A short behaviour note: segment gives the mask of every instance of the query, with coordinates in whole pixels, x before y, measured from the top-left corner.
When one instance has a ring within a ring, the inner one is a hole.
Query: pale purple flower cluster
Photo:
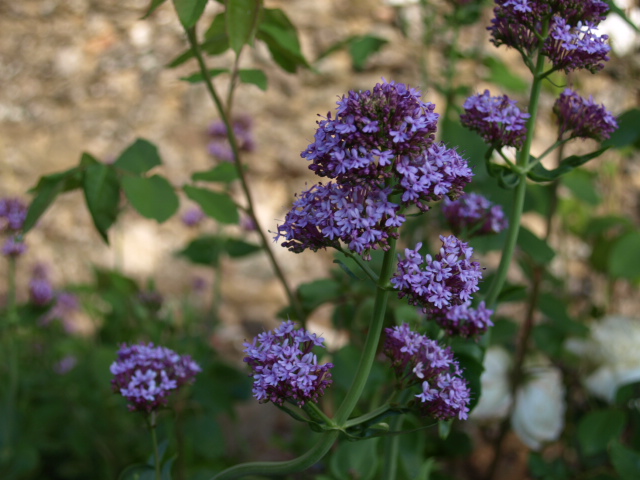
[[[0,198],[0,233],[5,232],[8,236],[2,248],[2,254],[8,257],[17,257],[24,253],[27,249],[21,231],[28,212],[27,206],[18,198]]]
[[[118,359],[111,365],[110,370],[115,378],[111,381],[114,392],[119,393],[129,401],[129,409],[133,411],[152,412],[167,404],[168,396],[186,384],[192,382],[194,378],[201,370],[197,363],[193,361],[189,355],[180,355],[165,347],[159,346],[155,347],[153,343],[131,345],[123,344],[118,353]]]
[[[608,60],[609,47],[605,43],[607,35],[599,36],[591,30],[604,19],[609,7],[604,1],[595,0],[496,0],[495,16],[489,29],[492,35],[492,42],[497,46],[504,44],[517,49],[524,55],[530,56],[539,45],[539,39],[544,36],[543,25],[547,22],[551,23],[548,37],[544,41],[542,52],[548,56],[556,70],[561,69],[567,71],[584,68],[594,72],[602,68],[602,62]]]
[[[494,204],[485,197],[476,193],[468,193],[455,200],[445,198],[442,208],[443,213],[451,228],[454,234],[459,235],[464,232],[465,237],[476,235],[492,234],[500,232],[508,227],[508,221],[503,211],[502,206]]]
[[[479,289],[478,284],[482,276],[482,269],[478,262],[471,261],[473,249],[454,236],[440,236],[443,246],[435,256],[427,255],[423,258],[419,251],[423,244],[417,243],[415,250],[405,249],[405,259],[399,258],[398,268],[391,281],[394,287],[399,291],[399,298],[407,297],[410,304],[421,307],[424,313],[448,309],[455,305],[459,305],[472,299],[472,295]]]
[[[431,317],[444,329],[447,334],[466,338],[473,337],[483,334],[493,325],[491,318],[493,310],[487,309],[484,301],[479,304],[477,308],[471,308],[471,301],[467,301],[459,305],[454,305],[446,309],[434,310]]]
[[[559,125],[559,137],[562,138],[564,134],[568,134],[569,138],[591,138],[599,141],[609,138],[612,132],[618,128],[617,122],[614,116],[602,105],[596,104],[591,96],[587,99],[582,97],[572,90],[568,88],[563,91],[554,104],[553,110],[558,119]]]
[[[190,208],[183,213],[181,217],[181,220],[184,225],[188,227],[197,227],[206,217],[206,216],[200,207],[196,206],[191,208]]]
[[[407,323],[400,326],[385,329],[386,337],[383,349],[385,354],[392,362],[392,366],[397,377],[405,387],[420,384],[423,391],[415,396],[421,401],[417,404],[420,414],[443,420],[458,418],[464,421],[468,417],[470,393],[466,380],[462,376],[462,372],[450,348],[442,348],[436,341],[412,331]]]
[[[220,119],[211,124],[208,132],[211,138],[208,148],[210,154],[220,160],[230,162],[234,161],[233,153],[228,138],[226,126]],[[250,117],[245,115],[232,119],[232,126],[238,145],[238,150],[246,152],[251,152],[255,150],[255,142],[252,131],[253,123]]]
[[[36,305],[41,306],[49,304],[54,299],[54,291],[53,286],[49,278],[49,273],[47,267],[43,264],[37,264],[33,269],[31,278],[28,287],[30,300]]]
[[[477,94],[467,98],[463,106],[464,112],[460,117],[462,125],[479,133],[487,143],[497,149],[504,146],[521,147],[526,137],[527,130],[526,123],[530,115],[521,111],[516,105],[516,101],[511,99],[506,95],[494,97],[490,96],[489,90],[485,90],[483,94]]]
[[[243,360],[250,366],[254,380],[253,393],[260,403],[272,402],[278,405],[288,401],[300,406],[309,401],[317,402],[319,396],[324,395],[324,389],[332,383],[330,369],[334,366],[330,363],[318,365],[317,357],[312,351],[314,346],[324,347],[324,339],[301,328],[297,330],[293,321],[286,321],[273,331],[265,332],[254,338],[253,343],[244,343],[246,356]]]
[[[347,244],[349,249],[368,258],[369,251],[379,246],[387,248],[389,236],[397,236],[395,229],[405,221],[405,217],[398,214],[399,206],[389,201],[391,188],[372,188],[368,185],[337,184],[330,181],[327,185],[317,184],[306,191],[294,202],[292,210],[287,213],[284,224],[278,226],[278,237],[282,236],[287,240],[281,245],[298,254],[308,248],[314,251],[328,246],[339,247],[339,240]]]
[[[319,121],[314,141],[301,155],[312,163],[309,168],[321,177],[327,177],[336,181],[313,187],[302,194],[278,230],[276,240],[283,235],[287,240],[284,246],[295,252],[338,245],[338,240],[348,243],[350,249],[368,258],[371,249],[387,247],[389,237],[397,237],[397,230],[405,218],[397,213],[401,208],[414,205],[426,212],[428,202],[440,200],[445,196],[456,198],[474,175],[466,161],[454,150],[433,142],[439,114],[434,113],[434,104],[421,101],[420,92],[403,84],[383,81],[371,90],[357,92],[351,91],[339,100],[335,120],[329,113],[324,120]],[[397,204],[389,200],[394,193],[399,195]]]

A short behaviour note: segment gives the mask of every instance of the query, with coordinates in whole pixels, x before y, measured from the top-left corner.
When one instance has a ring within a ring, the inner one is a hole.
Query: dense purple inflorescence
[[[467,301],[462,304],[452,306],[446,309],[434,310],[431,312],[431,316],[448,335],[466,338],[475,337],[485,333],[494,324],[491,320],[492,310],[487,309],[484,302],[480,302],[477,308],[471,308],[471,301]]]
[[[133,411],[152,412],[167,404],[168,396],[186,384],[191,382],[202,369],[187,355],[182,356],[167,348],[150,344],[122,345],[118,353],[118,359],[111,365],[110,370],[114,377],[112,381],[112,387],[115,392],[119,393],[129,401],[129,409]]]
[[[440,236],[443,246],[435,256],[427,255],[423,258],[419,253],[422,243],[417,243],[415,250],[405,249],[405,259],[399,257],[398,268],[391,281],[394,287],[399,291],[399,298],[407,297],[410,304],[421,307],[424,313],[449,309],[453,306],[462,304],[472,299],[472,295],[479,289],[478,284],[482,276],[482,270],[479,263],[470,261],[474,250],[465,243],[453,236]]]
[[[477,235],[499,233],[508,227],[508,221],[503,212],[502,206],[493,204],[485,197],[476,193],[468,193],[455,200],[450,200],[445,197],[442,208],[443,213],[453,232],[457,235],[464,233],[466,237]]]
[[[592,97],[588,99],[581,97],[574,91],[568,88],[558,97],[554,105],[553,110],[558,119],[559,125],[559,137],[562,138],[566,133],[569,138],[575,137],[580,138],[591,138],[600,141],[608,138],[618,127],[616,119],[603,105],[599,105],[595,103]]]
[[[392,362],[392,366],[396,375],[403,383],[405,387],[421,383],[422,392],[416,396],[420,401],[417,405],[421,414],[444,420],[454,418],[465,420],[468,416],[470,397],[470,391],[450,348],[442,348],[436,341],[412,331],[407,323],[400,326],[385,329],[386,335],[383,351]]]
[[[495,97],[490,96],[489,90],[485,90],[483,94],[477,94],[467,98],[463,106],[464,112],[460,117],[462,124],[466,127],[479,133],[487,143],[497,149],[504,146],[521,147],[526,137],[527,130],[526,123],[530,115],[522,112],[516,105],[517,101],[509,99],[506,95]]]
[[[246,356],[244,360],[251,368],[254,381],[253,394],[262,404],[270,401],[280,406],[287,400],[300,406],[309,401],[318,402],[318,397],[324,395],[324,389],[332,383],[330,369],[334,366],[330,363],[318,365],[317,358],[312,351],[314,346],[324,346],[324,339],[301,328],[297,330],[293,321],[286,321],[273,331],[263,333],[254,338],[253,343],[244,343]]]

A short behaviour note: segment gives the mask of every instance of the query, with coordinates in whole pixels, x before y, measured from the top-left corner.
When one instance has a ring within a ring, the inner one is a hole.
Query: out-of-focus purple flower
[[[206,216],[200,207],[194,207],[187,210],[182,214],[181,219],[184,225],[188,227],[196,227],[204,220]]]
[[[220,160],[231,162],[234,160],[233,153],[228,139],[226,126],[221,120],[217,120],[211,124],[208,132],[212,139],[208,147],[209,153]],[[238,150],[246,152],[251,152],[255,150],[255,142],[252,131],[252,127],[253,123],[251,118],[245,115],[232,119],[232,126],[238,145]]]
[[[391,279],[391,283],[399,292],[399,298],[407,297],[410,304],[421,307],[424,313],[445,309],[461,304],[472,299],[472,295],[479,289],[478,283],[482,276],[482,269],[478,262],[470,261],[474,250],[466,243],[461,241],[454,236],[440,236],[443,245],[438,254],[433,257],[429,255],[422,257],[419,252],[422,244],[418,243],[415,249],[405,249],[405,259],[399,256],[398,269]]]
[[[41,264],[37,264],[33,269],[31,278],[28,285],[30,299],[35,305],[42,306],[49,304],[54,299],[54,290],[49,277],[48,271],[45,265]]]
[[[389,236],[397,236],[396,230],[405,220],[404,216],[398,214],[400,206],[388,200],[392,190],[374,183],[358,185],[329,183],[327,185],[317,184],[305,192],[294,202],[292,210],[286,215],[284,224],[278,226],[276,241],[282,236],[287,240],[281,245],[298,254],[308,248],[314,251],[328,246],[339,247],[339,241],[346,243],[349,249],[368,258],[370,250],[380,248],[387,249]]]
[[[248,232],[256,231],[256,226],[255,222],[252,217],[249,217],[251,216],[244,214],[246,215],[242,215],[240,221],[240,225],[242,229]]]
[[[460,117],[462,124],[466,127],[479,133],[487,143],[497,149],[504,146],[521,147],[526,137],[527,132],[526,123],[530,115],[519,110],[515,100],[510,100],[508,96],[491,97],[489,90],[485,90],[483,94],[477,94],[468,98],[463,105],[464,112]]]
[[[132,411],[152,412],[167,404],[168,396],[186,384],[192,382],[194,378],[201,370],[197,363],[193,361],[189,355],[180,355],[167,348],[150,343],[130,345],[123,344],[118,352],[118,359],[111,365],[110,370],[114,377],[111,382],[114,393],[119,393],[129,401],[128,407]]]
[[[574,91],[567,88],[559,96],[554,105],[553,110],[558,119],[560,129],[559,136],[561,139],[567,133],[570,139],[575,137],[584,138],[591,138],[600,141],[609,138],[612,132],[618,128],[617,122],[614,116],[602,105],[596,104],[591,96],[587,99],[580,96]]]
[[[324,389],[332,383],[330,370],[334,365],[330,363],[318,365],[317,357],[312,351],[314,346],[324,347],[324,339],[301,328],[297,330],[293,321],[286,321],[273,331],[265,332],[257,336],[252,343],[245,342],[245,361],[251,369],[254,380],[253,393],[260,403],[272,402],[281,406],[287,400],[301,407],[305,402],[312,401],[317,403],[318,397],[324,395]]]
[[[195,276],[192,280],[192,287],[193,291],[199,294],[205,292],[208,287],[208,283],[206,279],[200,276]]]
[[[17,232],[21,230],[27,215],[28,208],[19,198],[0,198],[0,232],[6,231],[11,232]]]
[[[137,297],[141,304],[143,305],[153,312],[159,311],[162,306],[164,301],[164,297],[161,293],[156,290],[143,290],[138,293]]]
[[[55,364],[53,368],[54,372],[60,375],[63,375],[71,371],[77,365],[78,361],[77,357],[71,355],[67,355],[62,358],[59,362]]]
[[[599,35],[593,32],[594,24],[590,22],[579,22],[574,26],[568,24],[564,18],[555,17],[550,31],[549,38],[544,44],[543,53],[548,56],[556,70],[563,70],[567,73],[577,69],[588,69],[591,73],[595,73],[604,67],[604,62],[609,61],[610,46],[606,43],[608,35]]]
[[[485,303],[481,302],[477,308],[472,308],[470,300],[460,305],[455,305],[445,309],[433,311],[432,316],[439,325],[445,330],[448,335],[464,337],[464,338],[475,337],[484,333],[493,325],[491,318],[493,311],[486,308]]]
[[[412,331],[407,323],[400,326],[385,329],[386,335],[383,351],[392,362],[392,368],[404,387],[420,384],[423,391],[415,397],[421,401],[417,405],[421,414],[444,420],[454,418],[464,420],[468,418],[470,391],[450,348],[442,348],[436,341]]]
[[[27,246],[24,242],[22,236],[23,235],[12,235],[7,238],[2,248],[2,254],[9,257],[17,258],[27,251]]]
[[[500,205],[495,205],[482,195],[474,193],[468,193],[455,200],[445,198],[442,209],[443,213],[451,228],[455,235],[460,235],[463,231],[466,236],[480,235],[498,233],[507,228],[508,222]]]
[[[73,333],[78,330],[78,326],[76,322],[76,315],[81,311],[80,303],[77,296],[70,292],[63,291],[57,294],[55,300],[55,304],[43,315],[39,321],[40,325],[47,325],[56,320],[61,321],[64,329],[67,333]]]

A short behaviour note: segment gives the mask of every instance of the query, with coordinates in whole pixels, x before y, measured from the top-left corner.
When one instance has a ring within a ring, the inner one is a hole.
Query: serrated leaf
[[[172,186],[165,178],[157,175],[148,178],[140,177],[126,176],[122,178],[122,187],[128,200],[138,213],[147,218],[153,219],[160,223],[164,222],[172,216],[177,210],[179,206],[179,200]]]
[[[635,280],[640,278],[640,231],[635,230],[627,233],[623,235],[612,245],[608,261],[608,273],[615,278],[623,278]]]
[[[200,18],[206,6],[208,0],[172,0],[180,21],[184,28],[188,29],[194,26]]]
[[[86,168],[83,177],[83,189],[87,206],[92,217],[94,225],[106,243],[108,244],[108,230],[115,222],[119,213],[120,189],[120,185],[116,171],[112,166],[101,163],[91,157],[91,159],[96,162]],[[90,157],[87,153],[82,155]]]
[[[229,183],[239,178],[236,166],[232,163],[228,162],[224,162],[207,171],[201,172],[195,172],[191,177],[193,181],[219,182],[224,183]]]
[[[268,82],[266,74],[262,70],[256,69],[242,69],[238,72],[241,82],[255,85],[262,90],[265,91],[267,90]]]
[[[190,199],[199,204],[205,214],[221,223],[230,224],[235,224],[239,223],[239,216],[236,204],[228,194],[214,191],[207,189],[185,185],[184,192]]]
[[[614,409],[590,411],[580,419],[577,430],[577,436],[580,447],[585,456],[594,455],[605,451],[610,441],[618,438],[623,431],[626,423],[626,415],[623,411]]]
[[[539,265],[546,265],[554,258],[555,252],[548,244],[545,240],[541,239],[524,227],[521,227],[519,233],[517,243],[523,251],[530,255],[533,260]]]
[[[201,72],[196,72],[186,77],[180,77],[180,80],[185,81],[191,83],[198,83],[204,81],[204,77]],[[209,78],[214,78],[219,75],[225,73],[229,73],[229,69],[209,69],[208,72]]]
[[[238,55],[244,46],[252,42],[253,37],[258,20],[258,16],[260,12],[260,6],[261,2],[257,0],[226,0],[226,30],[229,40],[229,45]]]
[[[574,155],[562,160],[557,168],[550,170],[546,169],[541,163],[536,164],[527,174],[530,179],[537,182],[546,182],[553,181],[576,168],[599,156],[610,147],[606,147],[585,155]]]
[[[113,165],[121,169],[138,175],[146,172],[162,163],[157,147],[152,143],[144,139],[139,138],[123,152]]]
[[[366,63],[371,55],[378,52],[389,41],[372,35],[363,35],[352,39],[349,43],[349,52],[351,57],[354,70],[359,71],[364,70]]]
[[[65,171],[41,177],[36,186],[29,190],[30,193],[36,193],[28,209],[27,215],[22,228],[24,233],[28,232],[36,223],[49,206],[54,202],[57,196],[61,193],[70,191],[81,187],[82,183],[82,169],[78,166]]]

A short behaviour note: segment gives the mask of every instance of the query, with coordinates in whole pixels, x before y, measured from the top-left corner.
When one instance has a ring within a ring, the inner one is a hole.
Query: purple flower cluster
[[[243,360],[250,366],[254,380],[253,394],[262,404],[270,401],[280,406],[287,400],[300,406],[309,401],[317,402],[319,397],[332,382],[330,370],[333,366],[330,362],[319,366],[316,355],[311,352],[314,346],[324,346],[324,339],[301,328],[297,330],[293,321],[286,321],[273,331],[263,333],[254,338],[253,343],[244,343],[246,356]]]
[[[545,34],[542,26],[547,22],[551,23],[548,36],[543,39],[542,52],[550,58],[555,70],[561,69],[566,72],[583,68],[595,72],[603,67],[602,62],[608,60],[609,47],[605,43],[607,35],[599,36],[591,30],[604,19],[609,7],[605,2],[598,0],[496,0],[495,15],[490,28],[493,43],[498,46],[503,44],[517,49],[524,55],[530,56],[539,45],[540,40]]]
[[[483,94],[477,94],[468,98],[463,105],[464,113],[460,116],[462,124],[466,127],[479,133],[487,143],[497,149],[504,146],[521,147],[526,137],[527,130],[526,123],[530,115],[522,112],[516,105],[516,101],[511,99],[506,95],[495,97],[490,96],[489,90],[485,90]]]
[[[133,411],[152,412],[167,404],[167,397],[187,383],[191,382],[202,369],[187,355],[181,356],[169,349],[161,346],[155,347],[152,343],[131,345],[123,344],[118,353],[118,359],[111,365],[110,370],[114,377],[111,383],[114,392],[119,393],[129,401],[129,409]]]
[[[405,249],[405,259],[399,258],[398,268],[391,281],[394,287],[399,291],[399,298],[407,297],[410,304],[421,307],[425,314],[448,309],[455,305],[459,305],[472,299],[472,294],[479,290],[478,283],[482,276],[482,270],[478,262],[470,261],[474,250],[466,243],[461,241],[454,236],[440,236],[443,245],[438,254],[433,257],[429,255],[422,257],[419,252],[422,244],[418,243],[415,249]]]
[[[28,287],[30,300],[36,305],[41,306],[49,304],[54,299],[54,290],[50,280],[48,270],[44,264],[37,264],[33,269],[31,278]]]
[[[454,305],[446,309],[434,310],[432,313],[433,318],[444,330],[447,334],[458,336],[465,338],[476,337],[486,332],[494,324],[491,320],[492,310],[487,309],[484,302],[480,303],[477,308],[471,308],[471,301],[467,301],[459,305]]]
[[[27,215],[28,208],[22,201],[16,198],[0,198],[0,233],[5,232],[8,236],[2,248],[2,254],[9,257],[17,257],[24,253],[27,247],[24,243],[21,231]]]
[[[450,348],[442,348],[436,341],[412,331],[407,323],[400,326],[385,329],[386,337],[383,349],[385,354],[392,362],[392,366],[397,376],[407,388],[412,385],[421,384],[422,392],[415,397],[421,401],[417,405],[420,413],[441,420],[456,418],[463,420],[467,419],[469,410],[470,392],[466,381],[462,376],[461,370]]]
[[[287,240],[284,246],[295,252],[337,245],[338,240],[345,242],[353,250],[368,258],[370,249],[387,248],[387,238],[397,236],[397,229],[405,219],[398,213],[402,208],[414,205],[425,212],[428,208],[427,202],[440,200],[446,196],[454,198],[460,195],[473,174],[466,161],[454,150],[433,142],[438,118],[433,104],[421,100],[420,92],[403,84],[385,81],[368,91],[351,92],[339,100],[335,119],[330,113],[318,123],[315,139],[300,156],[311,162],[310,169],[318,175],[336,181],[313,187],[302,194],[278,230],[276,240],[283,235]],[[398,204],[389,200],[393,194],[398,194]]]
[[[181,217],[181,220],[184,225],[188,227],[197,227],[206,217],[206,216],[200,207],[196,206],[189,209],[184,212]]]
[[[234,161],[233,153],[228,138],[226,126],[220,119],[211,124],[208,132],[211,139],[208,148],[210,154],[220,160],[230,162]],[[238,150],[246,152],[251,152],[255,150],[255,142],[252,131],[252,119],[247,116],[240,116],[232,120],[232,126],[238,145]]]
[[[467,236],[498,233],[508,227],[508,221],[503,212],[502,206],[495,205],[482,195],[475,193],[468,193],[455,200],[444,199],[442,210],[444,215],[451,227],[454,234],[458,235],[463,232]]]
[[[614,116],[603,106],[595,103],[592,97],[588,99],[581,97],[574,91],[568,88],[558,97],[554,105],[553,110],[558,119],[559,125],[559,137],[562,138],[564,134],[568,134],[570,138],[591,138],[599,141],[609,138],[612,132],[618,128],[617,122]]]

